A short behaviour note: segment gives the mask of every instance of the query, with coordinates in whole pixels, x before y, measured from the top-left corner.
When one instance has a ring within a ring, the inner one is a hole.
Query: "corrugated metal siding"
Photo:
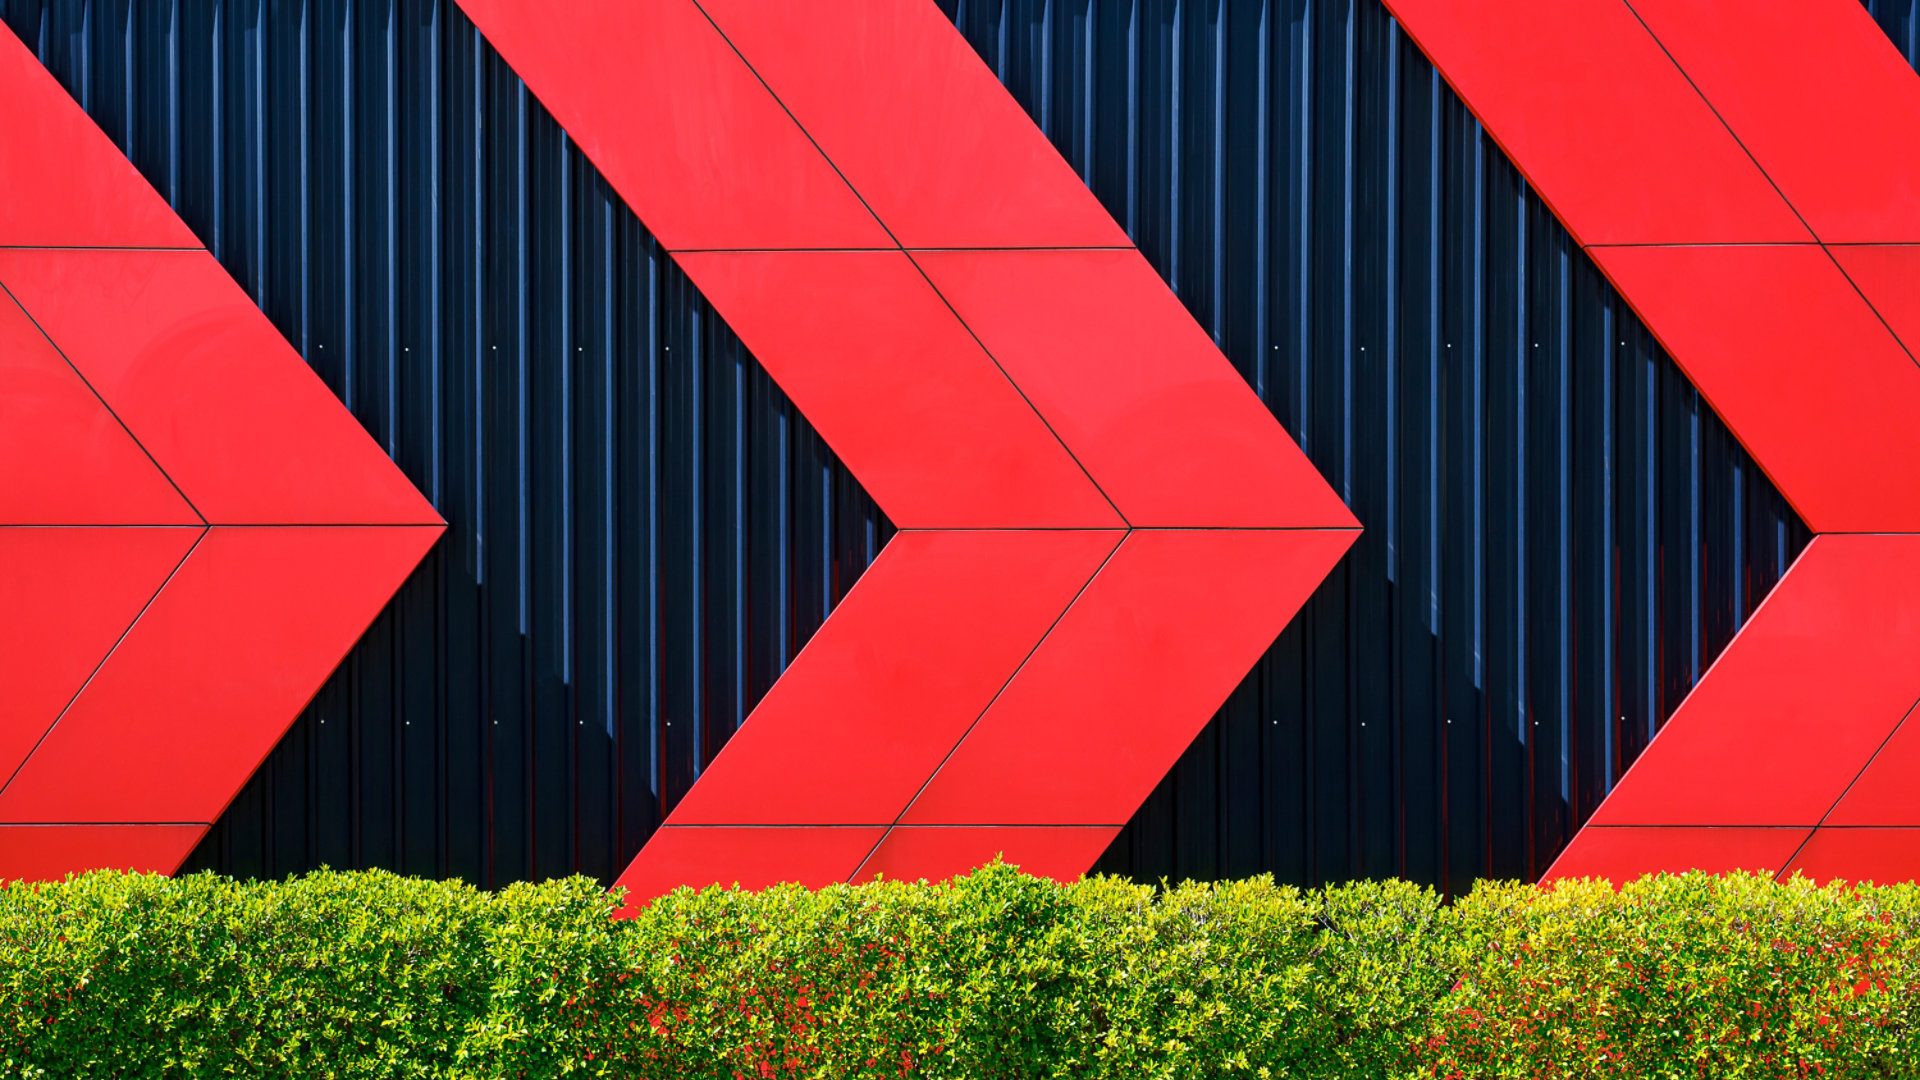
[[[288,3],[0,0],[0,12],[134,159],[448,518],[452,530],[195,855],[192,865],[271,875],[325,863],[502,882],[578,870],[609,877],[632,853],[889,535],[891,527],[452,4],[426,0]],[[1388,873],[1446,884],[1534,873],[1557,851],[1805,542],[1805,530],[1376,2],[941,2],[1354,507],[1368,532],[1123,834],[1102,867],[1147,877],[1273,873],[1300,883]]]

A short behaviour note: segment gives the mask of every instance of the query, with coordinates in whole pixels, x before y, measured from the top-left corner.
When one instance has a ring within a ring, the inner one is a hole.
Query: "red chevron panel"
[[[1812,833],[1810,828],[1708,828],[1647,826],[1643,827],[1589,827],[1582,830],[1546,873],[1544,881],[1602,877],[1618,885],[1655,872],[1680,873],[1695,870],[1718,874],[1740,871],[1769,873],[1786,864]]]
[[[1133,526],[1358,527],[1346,507],[1141,255],[1127,251],[995,251],[915,253],[918,263]]]
[[[899,528],[1034,527],[1123,527],[1118,513],[904,253],[894,252],[691,253],[678,259],[688,275],[842,459],[853,464],[861,483]]]
[[[895,536],[673,812],[668,824],[891,824],[1120,542],[1121,530],[904,531]]]
[[[172,872],[179,864],[442,528],[439,518],[135,170],[15,37],[0,36],[0,252],[0,620],[0,881],[109,866]],[[243,520],[263,527],[205,529],[201,513],[218,525]]]
[[[0,33],[0,179],[0,246],[52,246],[199,247],[198,240],[113,143],[74,103],[67,93],[16,36]]]
[[[670,249],[869,248],[895,246],[887,233],[691,0],[576,0],[560,19],[551,5],[523,0],[462,0],[460,5],[663,245]]]
[[[1357,530],[1134,530],[903,816],[902,824],[1068,824],[1121,826],[1128,819],[1355,539]]]
[[[61,251],[0,251],[0,283],[4,283],[207,520],[214,524],[438,524],[435,512],[208,252]]]
[[[892,828],[853,878],[857,882],[885,879],[941,881],[965,873],[998,857],[1028,873],[1065,881],[1076,879],[1108,848],[1120,831],[1120,827],[967,827],[963,826],[907,827]]]
[[[1793,0],[1768,4],[1741,0],[1633,0],[1632,7],[1821,241],[1829,243],[1920,241],[1920,80],[1859,0]]]
[[[906,248],[1131,246],[1131,241],[933,3],[764,3],[757,0],[702,0],[701,5],[899,241]]]
[[[1655,869],[1747,867],[1857,878],[1914,872],[1900,832],[1832,827],[1834,821],[1903,817],[1901,790],[1920,779],[1905,739],[1887,739],[1920,698],[1920,460],[1911,431],[1920,407],[1920,370],[1906,346],[1920,342],[1919,266],[1912,249],[1886,246],[1920,239],[1920,80],[1851,0],[1753,6],[1720,0],[1600,0],[1544,5],[1515,0],[1387,0],[1390,7],[1584,244],[1810,240],[1751,210],[1769,199],[1739,194],[1720,212],[1700,200],[1727,197],[1726,178],[1749,168],[1652,169],[1638,151],[1648,137],[1700,162],[1724,160],[1732,137],[1820,240],[1876,246],[1591,247],[1590,253],[1818,536],[1555,864],[1549,878],[1603,872],[1617,880]],[[1612,36],[1532,35],[1531,30],[1613,24]],[[1647,229],[1647,222],[1693,219],[1701,228]],[[1706,825],[1791,826],[1776,830],[1699,828]],[[1504,48],[1526,54],[1503,72]],[[1797,858],[1799,839],[1825,820]],[[1724,231],[1728,213],[1750,226]],[[1619,192],[1610,207],[1595,189]]]
[[[63,525],[175,524],[200,525],[199,517],[87,385],[18,306],[0,292],[0,463],[33,463],[31,467],[0,467],[0,523]]]
[[[439,534],[437,528],[217,527],[212,527],[0,796],[0,823],[213,822]],[[75,782],[84,782],[85,797],[76,797]]]
[[[873,856],[889,875],[947,874],[1004,846],[1065,877],[1086,869],[1116,822],[1143,796],[1354,538],[1356,522],[1292,440],[948,22],[931,5],[879,0],[778,7],[719,2],[709,9],[760,92],[702,60],[714,46],[673,0],[644,5],[590,4],[568,20],[529,0],[469,0],[463,7],[614,183],[883,505],[908,530],[875,565],[621,878],[639,902],[681,883],[846,880],[923,785],[967,824],[1099,825],[1096,830],[903,831]],[[917,282],[904,255],[715,256],[685,249],[874,248],[796,139],[811,140],[885,225],[885,246],[1026,249],[911,251]],[[1119,538],[1107,531],[963,538],[953,527],[1016,530],[1059,525],[1132,528],[1111,561],[1054,627],[1054,617]],[[1020,807],[983,808],[994,785],[1035,788],[1048,764],[1062,769],[1063,788]],[[675,132],[697,128],[704,138],[699,170],[674,157]],[[1021,746],[1007,742],[1008,725],[1025,725]],[[692,820],[783,828],[688,826]],[[1194,529],[1172,538],[1140,526]],[[1035,250],[1106,244],[1119,250]],[[1114,733],[1088,727],[1111,714]]]
[[[1791,242],[1812,239],[1804,226],[1622,0],[1388,0],[1387,6],[1581,244]]]
[[[205,825],[113,825],[67,826],[0,825],[0,882],[15,880],[56,880],[83,869],[108,869],[168,874],[177,870],[208,830]]]
[[[1920,880],[1920,828],[1827,828],[1816,831],[1787,866],[1784,875],[1797,873],[1822,884],[1837,879],[1851,882],[1887,884]]]
[[[200,528],[78,528],[0,527],[0,672],[0,786],[11,777],[203,533]]]

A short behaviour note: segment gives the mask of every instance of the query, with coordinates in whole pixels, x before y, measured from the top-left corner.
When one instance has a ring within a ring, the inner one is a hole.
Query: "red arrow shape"
[[[575,5],[563,19],[533,0],[462,0],[462,7],[630,204],[902,530],[620,878],[638,900],[682,884],[941,876],[999,853],[1033,870],[1072,877],[1088,867],[1357,535],[1354,518],[1095,199],[932,3],[874,0],[789,5],[683,0]]]
[[[1754,5],[1727,0],[1387,0],[1396,15],[1818,535],[1547,875],[1605,875],[1619,880],[1658,870],[1745,868],[1888,881],[1920,873],[1920,783],[1920,726],[1906,721],[1920,697],[1920,454],[1910,431],[1920,408],[1920,249],[1898,245],[1920,241],[1920,80],[1857,2],[1826,0]]]
[[[0,879],[52,877],[101,865],[171,872],[180,864],[444,527],[435,513],[112,143],[12,34],[0,39],[0,307]]]

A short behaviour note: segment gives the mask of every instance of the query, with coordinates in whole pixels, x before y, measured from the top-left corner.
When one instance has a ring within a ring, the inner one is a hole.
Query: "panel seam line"
[[[0,787],[0,798],[4,797],[11,785],[25,770],[39,750],[111,660],[158,599],[210,533],[212,527],[203,528],[193,543],[147,600],[54,719]]]

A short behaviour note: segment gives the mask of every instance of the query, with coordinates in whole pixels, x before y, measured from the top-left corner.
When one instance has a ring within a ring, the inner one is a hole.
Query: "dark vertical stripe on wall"
[[[363,865],[496,883],[580,871],[608,878],[632,855],[892,533],[884,518],[524,87],[445,1],[0,0],[0,12],[144,172],[448,519],[450,531],[223,818],[189,864],[252,875]],[[1803,526],[1375,0],[939,0],[1356,511],[1367,532],[1125,830],[1101,867],[1146,878],[1272,873],[1298,883],[1395,874],[1458,888],[1477,875],[1533,875],[1559,850],[1806,542]],[[1912,56],[1913,0],[1868,5]]]

